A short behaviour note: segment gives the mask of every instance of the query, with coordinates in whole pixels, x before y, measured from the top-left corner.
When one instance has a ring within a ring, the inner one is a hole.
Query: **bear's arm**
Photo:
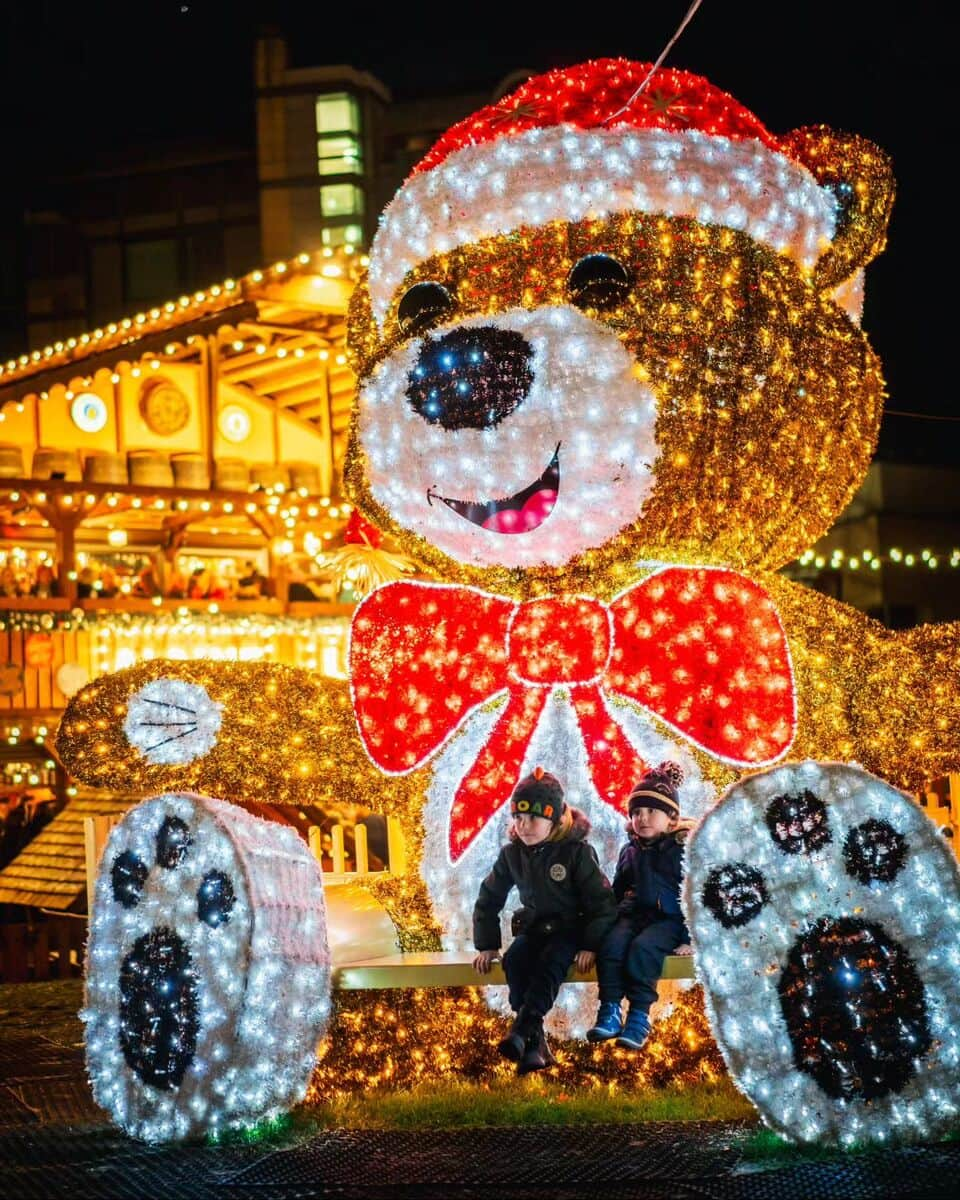
[[[194,791],[230,800],[323,805],[325,799],[359,803],[378,808],[392,785],[369,761],[358,737],[347,683],[309,671],[270,663],[153,660],[94,680],[72,698],[62,718],[56,738],[57,751],[66,769],[83,784],[128,792]]]
[[[775,601],[788,636],[798,692],[798,729],[789,757],[856,762],[895,785],[915,792],[931,779],[960,768],[960,622],[921,626],[908,631],[892,631],[859,611],[801,585],[773,575],[764,581]]]

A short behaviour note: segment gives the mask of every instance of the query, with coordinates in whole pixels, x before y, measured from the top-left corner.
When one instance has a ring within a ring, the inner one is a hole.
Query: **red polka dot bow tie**
[[[584,596],[553,596],[520,603],[467,587],[408,582],[391,583],[373,592],[356,610],[351,630],[350,661],[354,708],[361,736],[371,760],[386,773],[405,774],[424,764],[477,708],[503,695],[506,700],[484,746],[466,771],[452,804],[449,837],[450,860],[456,861],[513,790],[539,718],[553,688],[565,688],[575,712],[593,784],[602,800],[618,806],[625,787],[645,766],[622,730],[616,704],[620,697],[646,708],[709,754],[737,765],[759,766],[783,756],[793,739],[796,721],[795,691],[786,637],[770,595],[747,577],[725,569],[661,569],[608,604]]]

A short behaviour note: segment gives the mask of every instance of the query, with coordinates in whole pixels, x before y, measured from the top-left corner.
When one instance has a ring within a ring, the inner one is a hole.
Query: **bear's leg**
[[[843,1143],[927,1139],[955,1126],[960,1105],[960,881],[956,860],[930,821],[909,797],[855,766],[809,762],[776,767],[736,783],[704,819],[687,846],[684,904],[713,1029],[733,1077],[776,1131],[792,1140]]]
[[[165,794],[136,805],[113,832],[100,863],[87,955],[85,1009],[87,1062],[95,1098],[127,1132],[150,1141],[177,1140],[249,1125],[284,1111],[303,1097],[315,1063],[315,1050],[330,1012],[330,966],[323,885],[318,865],[292,828],[256,818],[234,805],[190,794]]]

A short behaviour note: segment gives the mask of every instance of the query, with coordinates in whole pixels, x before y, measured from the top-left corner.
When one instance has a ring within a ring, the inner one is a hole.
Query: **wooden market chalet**
[[[350,509],[337,492],[354,382],[345,354],[345,310],[361,260],[349,247],[284,261],[0,364],[0,673],[0,796],[23,811],[47,802],[56,815],[0,869],[0,914],[82,913],[85,908],[83,817],[117,815],[133,800],[80,792],[63,773],[50,747],[60,714],[71,695],[90,678],[147,657],[263,657],[343,676],[346,632],[353,605],[349,580],[316,569],[318,556],[341,543]],[[224,590],[202,594],[186,584],[219,576]],[[27,567],[47,585],[27,590],[16,582]],[[261,587],[249,588],[251,565]]]

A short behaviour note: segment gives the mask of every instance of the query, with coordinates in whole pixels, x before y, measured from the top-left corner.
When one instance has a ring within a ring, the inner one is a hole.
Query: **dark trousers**
[[[520,934],[512,942],[503,957],[503,968],[509,984],[509,1000],[514,1011],[519,1012],[521,1008],[529,1019],[542,1020],[553,1005],[579,948],[575,938],[562,934],[556,934],[544,937],[533,934]]]
[[[647,1012],[657,997],[656,985],[661,973],[665,957],[686,940],[684,923],[681,918],[665,918],[645,923],[642,918],[621,916],[605,939],[597,958],[597,970],[600,1000],[619,1004],[626,995],[632,1008]]]

